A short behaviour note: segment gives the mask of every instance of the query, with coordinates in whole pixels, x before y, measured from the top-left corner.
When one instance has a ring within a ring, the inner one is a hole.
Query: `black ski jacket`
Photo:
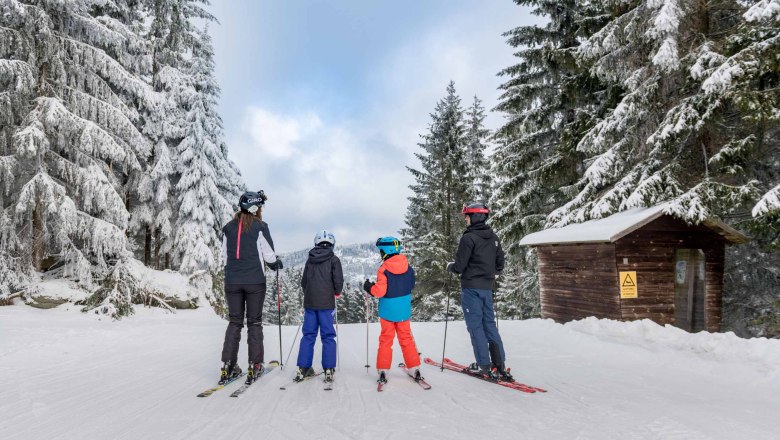
[[[266,278],[264,272],[263,260],[270,265],[275,264],[277,257],[274,251],[273,244],[268,226],[265,222],[254,220],[248,230],[242,230],[239,235],[239,220],[233,219],[223,227],[222,248],[222,254],[225,265],[225,284],[266,284]]]
[[[318,310],[329,310],[335,308],[335,295],[342,293],[344,282],[342,268],[339,258],[333,254],[333,247],[316,247],[310,250],[301,281],[301,285],[304,292],[304,308]]]
[[[504,269],[505,257],[498,238],[491,228],[483,222],[468,227],[461,238],[458,247],[454,264],[453,271],[461,275],[461,288],[468,288],[492,290],[496,274]]]

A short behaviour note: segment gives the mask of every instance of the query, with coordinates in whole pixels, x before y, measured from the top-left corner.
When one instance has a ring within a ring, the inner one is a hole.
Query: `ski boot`
[[[332,383],[334,380],[334,376],[335,370],[332,368],[327,368],[329,369],[324,369],[324,381],[327,383]]]
[[[261,361],[261,363],[250,364],[250,365],[247,371],[247,378],[245,384],[250,385],[264,374],[265,370],[264,365]]]
[[[230,382],[242,374],[240,367],[232,362],[225,362],[221,368],[220,377],[218,384],[223,385]]]
[[[513,382],[515,381],[513,377],[510,372],[511,368],[506,368],[505,363],[501,363],[500,365],[494,365],[494,368],[497,373],[499,380],[507,382]]]
[[[316,374],[312,367],[305,368],[307,367],[298,367],[295,378],[294,377],[294,382],[301,382],[307,378],[310,377],[317,375]]]
[[[379,376],[377,382],[377,383],[382,384],[386,384],[387,382],[386,374],[386,370],[379,370]]]
[[[419,368],[415,368],[415,369],[412,375],[415,382],[425,381],[424,380],[424,378],[422,376]]]
[[[476,363],[471,363],[467,369],[468,373],[479,376],[491,381],[495,381],[499,380],[498,373],[496,369],[489,366],[481,366]]]

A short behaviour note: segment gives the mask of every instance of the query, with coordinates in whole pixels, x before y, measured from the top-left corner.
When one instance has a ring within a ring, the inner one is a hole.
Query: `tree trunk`
[[[151,265],[152,237],[152,233],[151,228],[147,225],[145,228],[145,232],[144,255],[144,263],[147,267]]]
[[[155,268],[159,270],[161,269],[160,249],[161,245],[160,238],[160,233],[159,229],[155,231]]]
[[[42,267],[42,262],[45,252],[45,238],[43,209],[39,200],[38,200],[32,214],[32,266],[38,271],[40,271]]]

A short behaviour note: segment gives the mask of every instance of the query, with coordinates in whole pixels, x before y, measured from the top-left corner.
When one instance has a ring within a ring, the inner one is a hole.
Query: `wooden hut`
[[[660,324],[672,324],[688,331],[705,330],[715,332],[720,331],[725,245],[747,243],[749,238],[715,218],[698,225],[690,225],[664,212],[667,204],[650,208],[635,208],[601,219],[533,233],[523,238],[519,244],[535,247],[538,252],[541,311],[543,317],[565,322],[591,316],[620,320],[650,319]]]

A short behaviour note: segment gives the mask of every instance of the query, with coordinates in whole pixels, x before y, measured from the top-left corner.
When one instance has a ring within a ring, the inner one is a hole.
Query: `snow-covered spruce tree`
[[[724,328],[745,335],[780,337],[780,265],[780,203],[780,1],[756,1],[743,15],[744,21],[726,45],[721,63],[712,70],[702,86],[703,91],[712,97],[711,112],[736,113],[728,123],[733,131],[728,143],[709,160],[713,166],[732,168],[728,171],[734,175],[747,174],[742,179],[755,178],[759,197],[739,209],[738,226],[748,231],[754,240],[748,245],[732,247],[727,252],[727,271],[724,289]]]
[[[220,265],[215,253],[221,248],[221,226],[229,220],[232,213],[232,204],[226,199],[228,195],[221,188],[234,188],[234,181],[220,182],[220,178],[224,178],[230,174],[219,170],[229,166],[222,147],[222,121],[216,110],[219,88],[214,77],[213,47],[207,31],[198,31],[189,64],[188,74],[191,78],[192,93],[187,103],[185,137],[176,148],[177,160],[175,166],[178,181],[175,186],[174,198],[178,209],[175,231],[173,252],[175,261],[179,262],[179,270],[186,273],[201,269],[214,270]]]
[[[605,2],[613,11],[612,19],[605,27],[585,41],[579,49],[579,61],[606,84],[625,90],[617,106],[582,137],[577,149],[587,155],[588,167],[576,187],[578,191],[571,201],[552,213],[548,219],[550,226],[602,217],[627,208],[672,201],[669,212],[696,224],[715,214],[757,234],[758,246],[730,249],[729,259],[741,254],[740,261],[752,259],[740,253],[758,251],[764,260],[777,227],[776,218],[763,200],[770,200],[778,181],[778,26],[775,0],[744,3],[740,1],[707,2],[672,0],[620,1]],[[730,285],[727,281],[725,298],[766,292],[764,285]],[[729,317],[724,315],[724,327],[729,329]],[[729,268],[727,280],[736,278]],[[729,266],[736,269],[741,263]]]
[[[474,101],[465,114],[465,147],[466,179],[470,186],[468,200],[488,203],[492,190],[492,182],[490,170],[490,163],[486,157],[487,142],[491,132],[484,126],[485,115],[482,101],[474,95]]]
[[[213,17],[200,6],[204,2],[188,0],[144,0],[149,22],[148,28],[144,30],[145,38],[149,43],[149,51],[152,65],[150,81],[154,90],[164,97],[156,107],[142,110],[143,130],[155,145],[150,162],[134,186],[137,190],[137,202],[131,205],[131,230],[143,245],[139,247],[144,264],[160,269],[172,267],[171,254],[173,247],[173,227],[178,211],[170,204],[175,195],[171,184],[177,180],[175,158],[176,148],[185,136],[187,107],[194,95],[191,76],[188,72],[188,61],[197,40],[197,31],[192,20],[214,21]]]
[[[525,266],[519,264],[514,256],[510,255],[506,262],[506,266],[498,281],[499,287],[496,291],[495,298],[495,310],[499,319],[525,319],[539,317],[541,309],[539,297],[538,275],[536,271],[536,261],[532,261]],[[535,260],[535,253],[527,256]],[[530,270],[526,267],[534,268]]]
[[[1,82],[8,93],[0,93],[2,105],[14,108],[3,112],[2,136],[3,174],[9,174],[7,166],[13,164],[13,178],[3,182],[2,208],[6,219],[4,236],[16,238],[1,241],[15,271],[29,278],[56,265],[58,276],[70,278],[89,288],[109,274],[118,262],[128,257],[129,244],[124,233],[128,220],[125,200],[127,180],[150,151],[150,144],[135,126],[138,114],[131,101],[151,106],[156,98],[147,85],[133,73],[143,69],[144,59],[136,49],[142,44],[126,20],[136,19],[128,11],[133,2],[113,2],[111,7],[88,0],[26,3],[13,0],[1,0],[0,7]],[[131,299],[125,295],[117,295],[115,304],[127,304]]]
[[[496,189],[489,202],[494,211],[491,222],[503,243],[516,272],[533,274],[537,271],[532,250],[518,248],[516,243],[525,235],[543,228],[547,215],[567,201],[571,195],[566,188],[576,182],[582,167],[582,156],[575,147],[584,130],[592,126],[607,108],[614,91],[604,87],[584,68],[578,64],[575,55],[580,41],[603,25],[602,10],[589,2],[574,0],[543,1],[537,0],[517,0],[518,5],[535,7],[533,13],[548,20],[544,26],[520,26],[504,34],[512,47],[520,49],[516,54],[518,62],[498,74],[509,78],[500,88],[503,92],[496,109],[506,114],[507,121],[495,134],[496,150],[492,157],[492,172],[496,181]],[[522,293],[531,297],[532,310],[538,309],[538,290]],[[536,290],[536,283],[527,286]]]
[[[447,87],[447,95],[437,103],[427,134],[421,135],[422,142],[418,144],[423,151],[415,154],[421,163],[421,170],[408,168],[416,180],[410,187],[413,192],[407,214],[407,227],[404,232],[405,242],[417,273],[417,287],[415,299],[415,319],[444,319],[445,289],[447,278],[446,263],[452,261],[460,235],[465,226],[459,212],[463,204],[468,201],[471,185],[466,178],[466,130],[463,111],[453,81]],[[455,280],[449,285],[452,291],[456,291]]]

